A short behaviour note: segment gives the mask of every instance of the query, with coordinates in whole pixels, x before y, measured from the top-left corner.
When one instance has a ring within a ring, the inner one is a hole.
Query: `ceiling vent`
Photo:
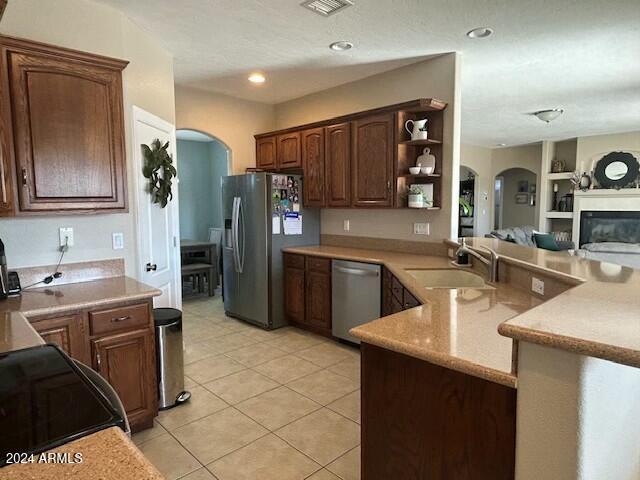
[[[354,4],[351,0],[307,0],[301,3],[301,5],[306,8],[325,17],[327,17]]]

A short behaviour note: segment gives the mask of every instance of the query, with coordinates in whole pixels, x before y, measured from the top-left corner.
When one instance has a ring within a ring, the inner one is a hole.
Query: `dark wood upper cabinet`
[[[275,169],[276,167],[276,137],[273,136],[256,139],[256,164],[257,168],[268,170]]]
[[[295,168],[301,168],[302,164],[300,132],[292,132],[277,136],[277,167],[282,169]]]
[[[325,137],[325,172],[326,177],[325,190],[326,205],[330,207],[346,207],[350,206],[351,200],[350,189],[351,191],[350,171],[351,157],[351,127],[349,122],[331,126],[326,128]]]
[[[393,205],[393,178],[394,146],[393,142],[394,120],[394,114],[384,114],[355,120],[352,125],[353,130],[352,155],[352,206],[361,207],[389,207]]]
[[[9,109],[18,191],[19,211],[24,212],[118,210],[126,209],[126,179],[122,87],[121,73],[127,62],[18,39],[1,37],[3,108]]]
[[[10,161],[9,146],[7,138],[7,128],[0,128],[0,217],[14,215],[13,172],[12,166]],[[1,120],[0,119],[0,126],[6,123]]]
[[[304,176],[303,193],[304,206],[309,207],[325,207],[325,156],[324,129],[320,128],[315,129],[306,130],[301,133],[302,155]]]

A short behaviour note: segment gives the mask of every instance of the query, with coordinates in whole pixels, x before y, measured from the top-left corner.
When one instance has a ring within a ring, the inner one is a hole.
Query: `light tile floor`
[[[340,480],[360,480],[360,353],[356,349],[292,327],[268,332],[225,316],[220,295],[215,297],[184,302],[183,333],[185,352],[185,388],[192,392],[190,403],[160,413],[153,428],[134,435],[133,440],[152,463],[170,480]]]

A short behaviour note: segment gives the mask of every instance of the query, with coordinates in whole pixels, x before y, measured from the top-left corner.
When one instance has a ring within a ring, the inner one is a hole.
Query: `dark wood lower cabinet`
[[[510,480],[514,478],[515,459],[516,407],[516,390],[378,347],[363,343],[361,347],[362,357],[362,480]]]
[[[300,327],[325,336],[331,336],[332,332],[331,309],[331,259],[287,253],[283,253],[284,267],[284,287],[285,315],[288,322]]]
[[[157,406],[154,339],[152,333],[145,329],[108,336],[92,341],[92,349],[94,357],[94,367],[116,390],[123,404],[130,422],[138,430],[152,426]]]
[[[398,279],[394,277],[388,269],[384,268],[382,279],[382,316],[385,316],[400,312],[417,306],[422,303],[413,295],[400,283]]]
[[[152,305],[149,301],[114,305],[98,310],[82,310],[54,317],[35,317],[29,319],[34,328],[46,342],[56,344],[71,357],[93,368],[105,378],[116,391],[124,406],[133,432],[153,427],[153,419],[158,413],[156,371],[155,338],[152,316]]]

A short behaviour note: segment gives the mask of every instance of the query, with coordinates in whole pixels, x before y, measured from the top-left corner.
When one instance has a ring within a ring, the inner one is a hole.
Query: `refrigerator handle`
[[[238,249],[238,253],[239,273],[243,273],[244,266],[245,260],[245,239],[246,231],[244,215],[244,210],[241,199],[242,198],[238,197],[238,213],[239,211],[238,220],[238,224],[242,223],[242,247]]]
[[[234,270],[239,273],[238,239],[238,232],[239,210],[239,197],[234,197],[233,202],[232,215],[231,236],[231,240],[233,256],[234,266]]]

